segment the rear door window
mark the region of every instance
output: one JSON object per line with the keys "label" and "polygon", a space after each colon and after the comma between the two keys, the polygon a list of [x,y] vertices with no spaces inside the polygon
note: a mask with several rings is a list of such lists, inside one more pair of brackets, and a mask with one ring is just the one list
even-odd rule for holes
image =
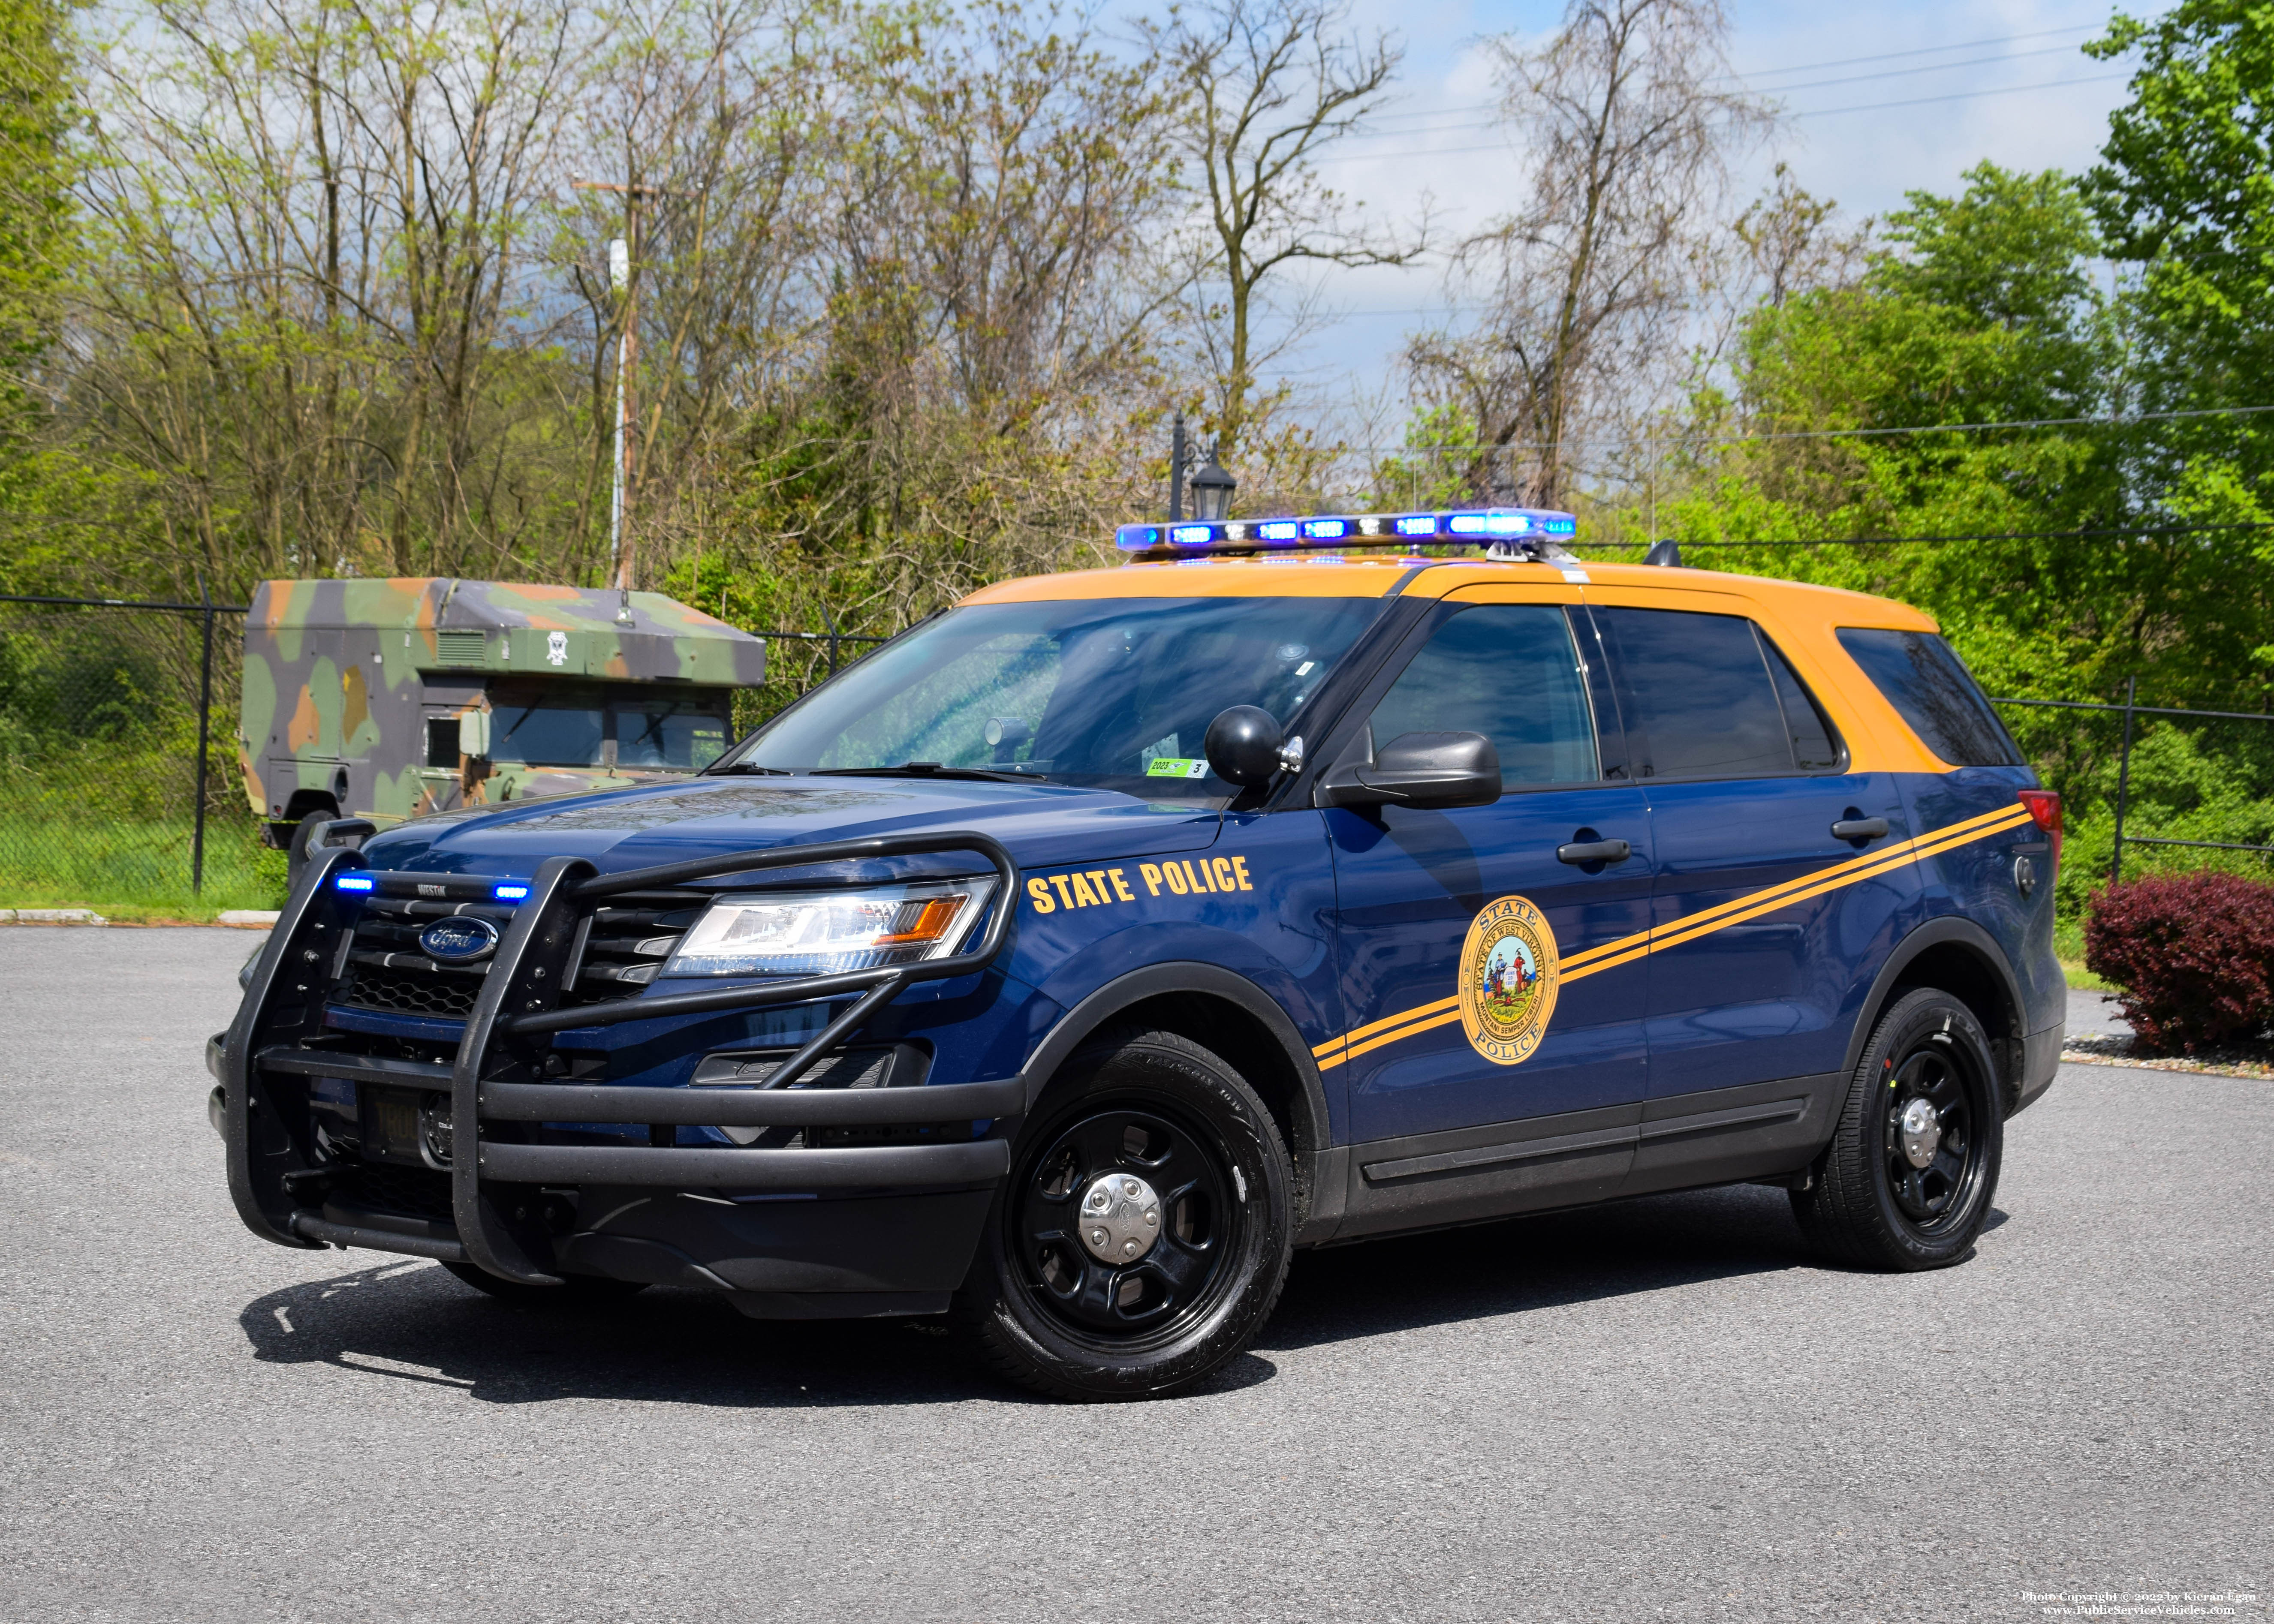
{"label": "rear door window", "polygon": [[1943,638],[1934,634],[1874,628],[1841,628],[1837,633],[1840,643],[1920,739],[1941,759],[1959,766],[2022,765],[2022,755],[1977,682]]}
{"label": "rear door window", "polygon": [[1615,653],[1629,748],[1637,778],[1744,778],[1837,771],[1843,755],[1830,724],[1781,654],[1746,617],[1693,612],[1614,607],[1593,611]]}

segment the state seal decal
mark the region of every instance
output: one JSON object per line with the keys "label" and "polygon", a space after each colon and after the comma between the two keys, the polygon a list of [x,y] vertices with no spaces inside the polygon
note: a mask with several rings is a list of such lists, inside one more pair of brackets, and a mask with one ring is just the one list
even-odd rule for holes
{"label": "state seal decal", "polygon": [[1464,1028],[1472,1048],[1495,1064],[1514,1065],[1531,1056],[1541,1040],[1557,999],[1559,960],[1553,934],[1540,911],[1525,898],[1512,895],[1495,901],[1476,916],[1466,936],[1460,960],[1459,1005]]}

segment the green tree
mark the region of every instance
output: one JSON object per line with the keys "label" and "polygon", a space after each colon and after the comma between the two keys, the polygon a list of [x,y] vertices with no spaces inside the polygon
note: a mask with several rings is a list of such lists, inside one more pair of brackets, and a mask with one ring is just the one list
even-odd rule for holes
{"label": "green tree", "polygon": [[[2150,22],[2120,14],[2088,52],[2106,58],[2136,49],[2141,57],[2127,104],[2113,113],[2101,161],[2084,183],[2111,255],[2132,267],[2137,282],[2130,297],[2139,352],[2135,402],[2144,412],[2201,414],[2169,419],[2138,455],[2138,484],[2169,512],[2203,522],[2263,523],[2274,519],[2274,422],[2267,380],[2274,377],[2274,12],[2232,0],[2187,0]],[[2251,671],[2223,673],[2255,687],[2255,694],[2227,693],[2230,709],[2274,703],[2274,635],[2255,647]],[[2254,544],[2227,538],[2213,544],[2234,571],[2263,580],[2274,568],[2274,530],[2259,530]]]}

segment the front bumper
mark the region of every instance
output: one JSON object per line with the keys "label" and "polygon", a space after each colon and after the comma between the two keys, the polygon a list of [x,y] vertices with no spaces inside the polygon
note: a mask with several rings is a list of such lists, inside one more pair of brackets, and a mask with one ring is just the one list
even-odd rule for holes
{"label": "front bumper", "polygon": [[[500,949],[450,1064],[343,1051],[305,1041],[320,1029],[324,986],[309,969],[331,953],[340,923],[329,879],[356,855],[330,850],[312,864],[262,955],[235,1024],[207,1044],[207,1065],[220,1081],[212,1107],[228,1148],[232,1196],[247,1226],[280,1244],[359,1246],[471,1265],[532,1285],[587,1274],[729,1291],[745,1312],[794,1317],[938,1311],[963,1275],[1026,1103],[1026,1079],[853,1088],[793,1086],[817,1059],[840,1052],[862,1020],[911,981],[972,974],[1000,951],[1017,875],[1005,853],[983,836],[925,837],[926,849],[980,849],[1004,876],[1002,913],[973,951],[907,974],[829,978],[568,1009],[549,1006],[546,965],[574,932],[576,897],[625,885],[568,859],[546,863]],[[654,1086],[548,1080],[542,1063],[553,1032],[674,1012],[800,1002],[853,990],[862,996],[760,1086]],[[376,1208],[358,1195],[355,1170],[304,1132],[309,1090],[333,1080],[415,1092],[444,1125],[420,1180],[448,1197],[423,1214]],[[802,1132],[795,1148],[676,1145],[677,1125]],[[650,1145],[552,1142],[547,1124],[645,1125]],[[712,862],[721,874],[815,861],[810,847]],[[820,1129],[837,1138],[936,1141],[812,1145]]]}

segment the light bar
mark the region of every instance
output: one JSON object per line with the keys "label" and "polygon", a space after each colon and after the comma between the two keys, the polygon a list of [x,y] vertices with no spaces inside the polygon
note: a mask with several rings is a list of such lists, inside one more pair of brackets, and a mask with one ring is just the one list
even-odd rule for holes
{"label": "light bar", "polygon": [[335,881],[335,888],[343,891],[367,893],[374,891],[375,882],[370,876],[349,874],[336,876]]}
{"label": "light bar", "polygon": [[1167,555],[1267,552],[1285,548],[1389,545],[1426,537],[1483,545],[1558,541],[1576,535],[1576,520],[1570,513],[1519,508],[1494,508],[1394,515],[1304,516],[1255,520],[1127,524],[1117,528],[1116,548],[1126,553]]}
{"label": "light bar", "polygon": [[496,885],[493,889],[493,898],[500,901],[517,902],[527,898],[531,892],[531,888],[527,883],[508,883]]}

